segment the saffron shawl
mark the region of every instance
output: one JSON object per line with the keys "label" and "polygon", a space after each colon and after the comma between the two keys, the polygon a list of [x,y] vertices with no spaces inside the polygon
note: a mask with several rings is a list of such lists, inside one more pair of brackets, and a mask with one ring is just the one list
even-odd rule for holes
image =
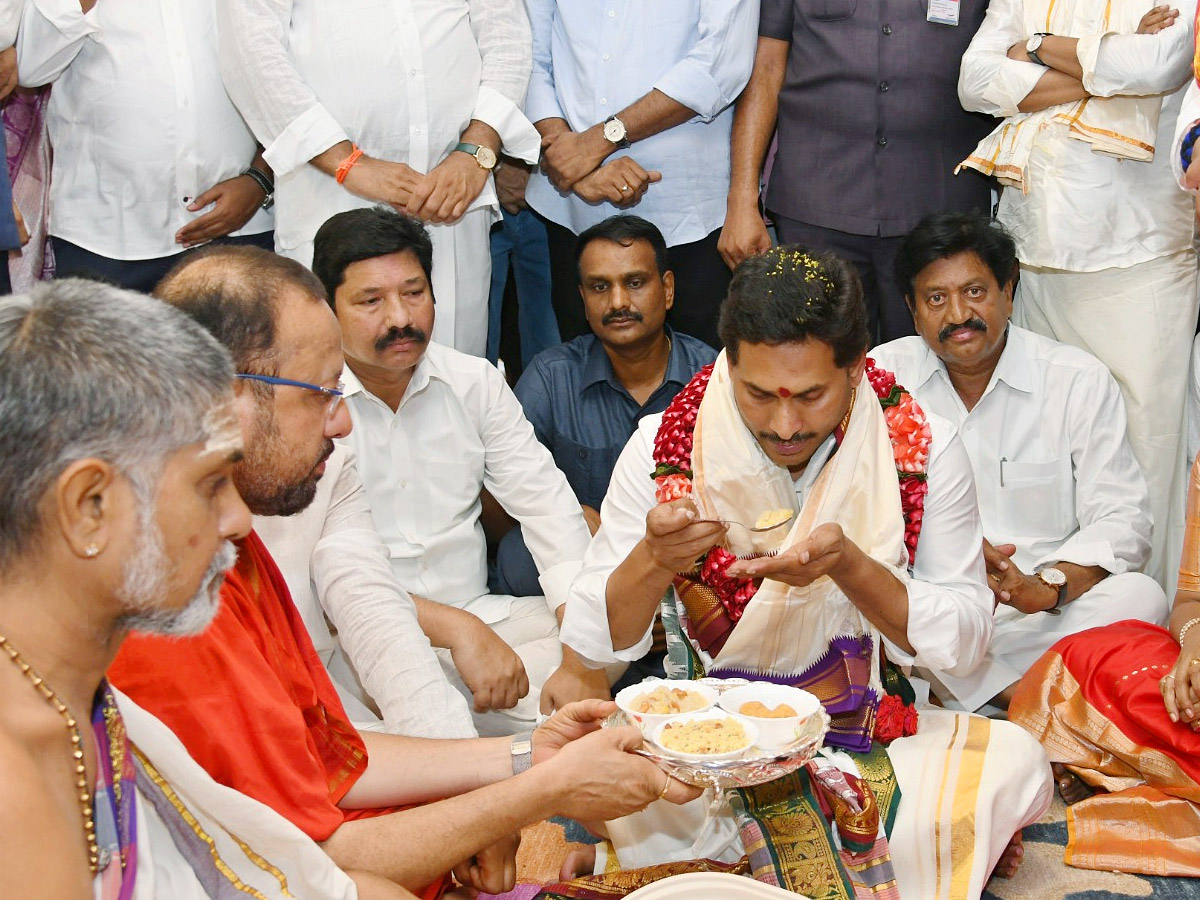
{"label": "saffron shawl", "polygon": [[194,758],[218,781],[246,793],[285,816],[318,842],[326,839],[350,816],[336,805],[367,768],[367,756],[362,740],[347,718],[275,563],[254,533],[238,542],[239,560],[222,587],[220,613],[204,633],[183,639],[134,634],[125,641],[108,673],[113,684],[176,732]]}

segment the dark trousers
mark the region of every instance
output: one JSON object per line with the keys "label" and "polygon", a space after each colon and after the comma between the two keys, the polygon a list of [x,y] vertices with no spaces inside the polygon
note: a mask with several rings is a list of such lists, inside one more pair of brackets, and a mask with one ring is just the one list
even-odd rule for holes
{"label": "dark trousers", "polygon": [[[136,260],[113,259],[94,253],[63,239],[51,235],[51,241],[55,256],[57,278],[79,277],[106,282],[123,288],[149,293],[168,272],[191,251],[187,250],[166,257]],[[217,244],[252,245],[274,251],[273,231],[258,234],[219,238],[212,242]]]}
{"label": "dark trousers", "polygon": [[811,225],[773,214],[779,244],[798,244],[810,250],[831,252],[851,263],[862,281],[872,345],[915,334],[912,316],[905,301],[903,288],[897,284],[894,273],[894,262],[901,238],[857,235]]}
{"label": "dark trousers", "polygon": [[[701,240],[668,248],[667,263],[675,278],[674,306],[668,315],[668,322],[675,330],[694,336],[719,349],[721,345],[717,333],[717,322],[721,304],[725,298],[731,276],[717,249],[719,229]],[[579,291],[575,254],[576,235],[566,228],[544,218],[550,255],[552,300],[562,340],[567,341],[590,332]]]}

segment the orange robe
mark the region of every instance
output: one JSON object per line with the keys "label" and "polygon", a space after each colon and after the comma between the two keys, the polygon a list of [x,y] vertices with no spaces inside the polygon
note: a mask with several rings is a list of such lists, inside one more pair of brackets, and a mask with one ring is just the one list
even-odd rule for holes
{"label": "orange robe", "polygon": [[[132,634],[124,643],[108,674],[111,682],[172,729],[192,756],[214,779],[270,806],[318,842],[327,839],[345,820],[389,813],[395,809],[343,810],[337,805],[368,767],[365,744],[348,718],[278,569],[259,537],[253,533],[238,543],[239,559],[222,586],[220,611],[205,633],[185,639]],[[439,880],[424,895],[436,898],[443,883]]]}

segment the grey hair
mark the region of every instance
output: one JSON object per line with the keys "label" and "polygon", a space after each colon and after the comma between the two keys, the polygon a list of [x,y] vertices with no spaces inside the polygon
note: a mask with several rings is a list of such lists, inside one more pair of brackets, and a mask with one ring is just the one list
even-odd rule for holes
{"label": "grey hair", "polygon": [[0,573],[10,569],[41,531],[39,505],[56,478],[71,464],[86,457],[105,460],[128,478],[142,503],[150,504],[167,457],[184,446],[206,440],[210,431],[209,415],[216,406],[231,399],[234,370],[228,351],[186,315],[156,299],[96,282],[73,279],[38,284],[28,295],[0,297]]}

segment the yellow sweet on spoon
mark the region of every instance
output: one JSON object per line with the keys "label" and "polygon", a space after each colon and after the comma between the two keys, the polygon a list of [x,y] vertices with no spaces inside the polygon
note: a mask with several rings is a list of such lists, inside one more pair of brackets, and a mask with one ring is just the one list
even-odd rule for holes
{"label": "yellow sweet on spoon", "polygon": [[790,520],[794,517],[792,510],[784,508],[780,508],[767,511],[760,515],[755,524],[755,528],[760,529],[774,527]]}

